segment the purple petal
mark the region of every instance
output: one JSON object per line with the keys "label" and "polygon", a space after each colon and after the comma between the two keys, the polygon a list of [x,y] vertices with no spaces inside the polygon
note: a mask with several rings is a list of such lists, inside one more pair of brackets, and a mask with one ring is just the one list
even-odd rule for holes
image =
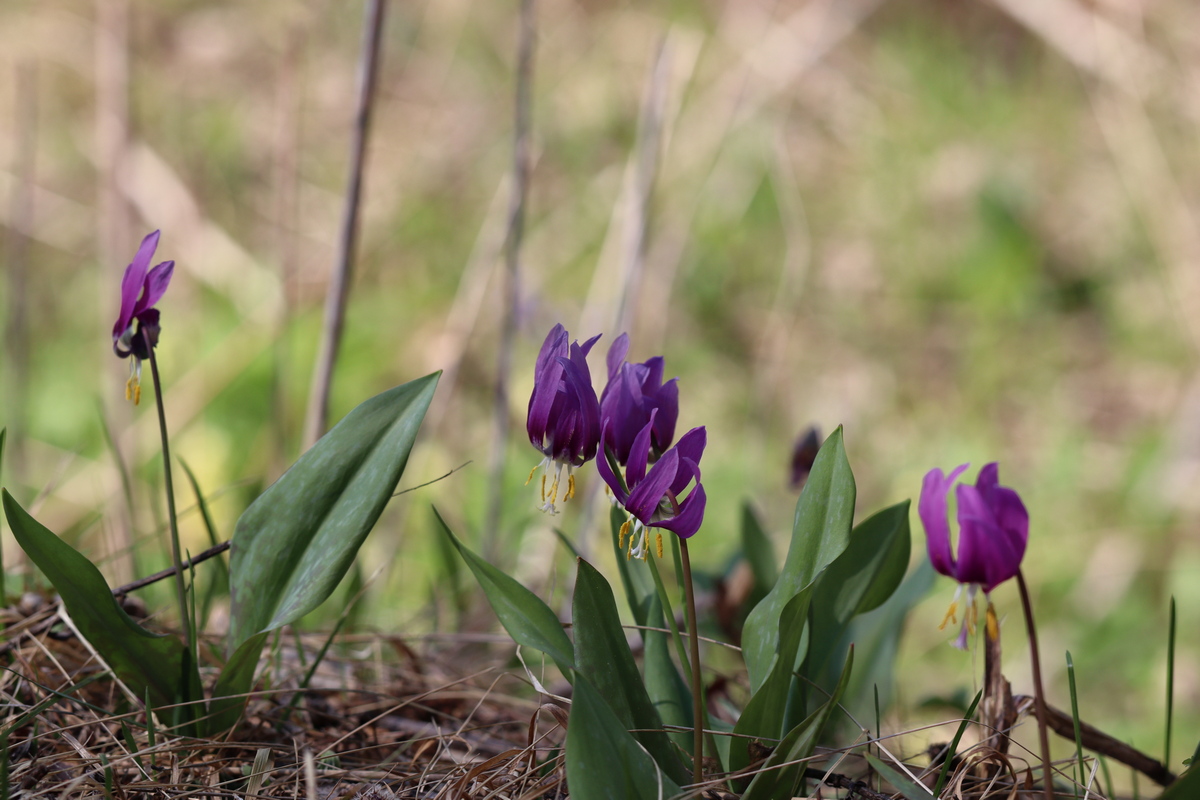
{"label": "purple petal", "polygon": [[626,468],[626,476],[631,492],[645,478],[649,455],[651,433],[654,421],[655,412],[651,412],[651,418],[635,437],[630,448]]}
{"label": "purple petal", "polygon": [[660,451],[665,451],[672,443],[678,415],[678,378],[673,378],[658,390],[653,399],[653,407],[658,409],[659,414],[654,433],[655,444]]}
{"label": "purple petal", "polygon": [[608,373],[608,381],[611,383],[621,366],[624,362],[628,352],[629,346],[629,338],[627,333],[623,333],[614,340],[608,351],[606,358]]}
{"label": "purple petal", "polygon": [[672,531],[682,538],[689,538],[698,531],[702,523],[706,505],[706,495],[702,485],[697,483],[696,487],[680,505],[679,513],[672,518],[658,522],[650,522],[651,526],[664,528]]}
{"label": "purple petal", "polygon": [[660,502],[675,479],[679,464],[678,452],[670,449],[651,469],[645,479],[639,482],[630,479],[630,496],[624,508],[644,523],[649,523],[658,507]]}
{"label": "purple petal", "polygon": [[652,394],[657,392],[661,388],[664,369],[664,359],[660,356],[655,356],[640,365],[644,368],[640,377],[642,390],[646,394]]}
{"label": "purple petal", "polygon": [[613,471],[608,461],[606,452],[609,448],[608,443],[610,428],[610,420],[606,420],[604,426],[600,444],[600,454],[597,460],[597,468],[602,478],[609,487],[620,505],[624,507],[628,500],[628,495],[622,487],[622,483]]}
{"label": "purple petal", "polygon": [[[695,478],[698,482],[700,478],[698,463],[706,446],[706,430],[704,426],[699,426],[688,431],[673,449],[678,452],[680,458],[683,463],[691,462],[696,465],[695,470]],[[670,489],[673,494],[677,495],[683,491],[692,476],[685,470],[681,469]]]}
{"label": "purple petal", "polygon": [[947,576],[957,578],[956,567],[951,546],[946,497],[955,480],[969,465],[963,464],[952,471],[947,477],[940,468],[933,468],[924,478],[918,509],[927,537],[927,547],[930,560],[936,571]]}
{"label": "purple petal", "polygon": [[563,389],[559,395],[564,395],[572,413],[566,422],[554,424],[560,436],[565,434],[565,440],[561,446],[555,441],[556,455],[578,466],[596,455],[600,434],[600,419],[598,402],[588,376],[573,360],[559,357],[558,362],[563,370]]}
{"label": "purple petal", "polygon": [[126,269],[122,279],[121,290],[121,305],[119,315],[113,329],[114,341],[120,337],[128,327],[133,318],[138,296],[142,289],[147,270],[160,238],[160,231],[155,230],[143,239],[135,256]]}
{"label": "purple petal", "polygon": [[962,484],[956,488],[958,503],[958,519],[960,528],[958,572],[957,578],[960,582],[980,584],[985,592],[989,592],[996,586],[1014,576],[1019,568],[1024,548],[1023,543],[1013,539],[998,525],[984,496],[973,486]]}
{"label": "purple petal", "polygon": [[554,361],[555,357],[568,355],[569,335],[561,323],[555,325],[547,335],[539,352],[535,366],[535,375],[540,374],[546,366]]}
{"label": "purple petal", "polygon": [[142,293],[133,310],[133,316],[136,317],[146,310],[155,306],[167,289],[173,274],[174,261],[165,261],[154,267],[145,277]]}

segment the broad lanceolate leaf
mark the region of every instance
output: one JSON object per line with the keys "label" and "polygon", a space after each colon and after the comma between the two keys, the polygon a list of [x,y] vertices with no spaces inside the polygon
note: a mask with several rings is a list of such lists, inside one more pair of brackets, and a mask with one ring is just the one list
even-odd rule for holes
{"label": "broad lanceolate leaf", "polygon": [[439,526],[466,562],[479,583],[499,620],[517,644],[534,648],[550,656],[566,676],[574,666],[574,648],[553,611],[536,595],[516,580],[475,554],[458,540],[435,509],[434,513]]}
{"label": "broad lanceolate leaf", "polygon": [[787,733],[763,765],[764,771],[756,775],[741,800],[785,800],[794,796],[804,775],[805,765],[802,761],[812,755],[818,741],[834,712],[850,678],[853,661],[853,649],[848,656],[839,682],[831,697],[811,715]]}
{"label": "broad lanceolate leaf", "polygon": [[[182,642],[175,637],[154,634],[141,627],[122,610],[100,572],[89,560],[35,520],[4,490],[3,505],[10,526],[19,544],[57,590],[75,626],[118,676],[137,697],[144,697],[147,691],[155,708],[200,699],[200,678],[195,665]],[[199,707],[185,705],[179,713],[179,721],[184,722],[198,715]]]}
{"label": "broad lanceolate leaf", "polygon": [[685,769],[662,728],[663,724],[647,692],[622,629],[613,594],[607,582],[595,568],[580,557],[573,601],[573,624],[575,661],[578,673],[586,677],[598,690],[618,719],[646,749],[665,772],[677,781],[686,781]]}
{"label": "broad lanceolate leaf", "polygon": [[213,690],[213,699],[210,705],[210,715],[204,726],[205,733],[210,736],[232,728],[240,718],[253,685],[254,676],[260,653],[270,632],[263,632],[243,642],[227,661]]}
{"label": "broad lanceolate leaf", "polygon": [[612,711],[600,693],[587,678],[577,673],[566,738],[566,767],[571,796],[574,800],[664,800],[678,793],[680,788],[655,762]]}
{"label": "broad lanceolate leaf", "polygon": [[751,503],[748,499],[743,503],[741,533],[743,553],[750,567],[755,580],[755,591],[765,594],[774,586],[778,576],[777,560],[773,546],[763,527],[761,522]]}
{"label": "broad lanceolate leaf", "polygon": [[433,395],[440,372],[388,390],[358,406],[308,450],[286,473],[251,504],[238,521],[231,546],[231,616],[228,652],[232,654],[242,643],[261,632],[272,630],[297,620],[329,597],[351,564],[361,544],[392,496]]}
{"label": "broad lanceolate leaf", "polygon": [[[1200,768],[1193,764],[1190,768],[1159,796],[1157,800],[1192,800],[1200,795]],[[1200,752],[1200,746],[1196,749]]]}
{"label": "broad lanceolate leaf", "polygon": [[798,502],[789,551],[778,579],[771,591],[751,612],[744,627],[742,644],[752,689],[756,691],[767,677],[778,645],[779,617],[786,604],[844,551],[848,543],[853,517],[856,487],[842,444],[842,432],[840,426],[822,445]]}
{"label": "broad lanceolate leaf", "polygon": [[737,772],[751,763],[748,747],[755,736],[769,743],[782,738],[789,713],[788,705],[793,681],[793,666],[799,659],[798,653],[805,644],[806,623],[814,586],[809,586],[798,592],[784,608],[779,620],[779,650],[772,662],[768,676],[751,698],[734,727],[735,737],[730,745],[730,771]]}
{"label": "broad lanceolate leaf", "polygon": [[904,577],[910,554],[909,501],[905,501],[877,513],[854,528],[847,549],[817,578],[812,602],[810,647],[803,674],[815,679],[831,664],[832,679],[837,680],[837,665],[845,661],[843,633],[853,617],[877,608],[892,595]]}

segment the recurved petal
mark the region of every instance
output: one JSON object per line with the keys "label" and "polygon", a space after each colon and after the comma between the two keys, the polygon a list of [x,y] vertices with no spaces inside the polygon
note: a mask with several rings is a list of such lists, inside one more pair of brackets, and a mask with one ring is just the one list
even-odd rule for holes
{"label": "recurved petal", "polygon": [[698,483],[700,478],[699,462],[706,446],[706,430],[705,426],[699,426],[687,432],[673,449],[678,452],[682,464],[692,464],[692,469],[680,469],[670,489],[672,493],[677,495],[682,492],[693,476]]}
{"label": "recurved petal", "polygon": [[658,390],[652,399],[653,405],[659,412],[654,431],[654,439],[656,447],[661,451],[669,447],[673,440],[678,414],[678,378],[672,378]]}
{"label": "recurved petal", "polygon": [[1024,549],[1023,545],[1004,532],[997,523],[984,497],[975,486],[961,484],[957,487],[958,517],[960,528],[958,571],[957,579],[963,583],[976,583],[981,585],[985,592],[990,592],[996,586],[1014,576],[1019,568]]}
{"label": "recurved petal", "polygon": [[958,477],[969,465],[963,464],[952,471],[947,477],[940,468],[933,468],[924,478],[918,509],[927,537],[927,547],[930,560],[935,569],[940,573],[947,576],[957,578],[955,562],[951,546],[946,498],[950,488]]}
{"label": "recurved petal", "polygon": [[614,341],[607,352],[606,361],[608,373],[608,379],[611,383],[624,362],[628,352],[629,346],[629,338],[627,333],[621,333]]}
{"label": "recurved petal", "polygon": [[133,310],[133,316],[137,316],[146,310],[155,306],[167,289],[173,275],[174,261],[166,261],[155,266],[145,277],[143,291]]}
{"label": "recurved petal", "polygon": [[[651,521],[660,501],[674,481],[679,465],[678,451],[670,450],[657,461],[642,481],[635,481],[627,470],[631,485],[629,499],[625,505],[626,509],[646,525]],[[631,469],[634,457],[631,453]]]}
{"label": "recurved petal", "polygon": [[[626,468],[626,476],[631,490],[645,478],[648,461],[652,429],[657,412],[652,411],[649,420],[634,438],[630,448]],[[663,496],[660,491],[659,497]]]}
{"label": "recurved petal", "polygon": [[122,279],[121,290],[121,305],[118,319],[114,325],[113,334],[115,340],[122,334],[132,321],[139,294],[142,290],[147,271],[160,237],[160,231],[156,230],[145,237],[133,259],[127,267]]}
{"label": "recurved petal", "polygon": [[651,522],[652,526],[665,528],[672,531],[682,538],[689,538],[698,531],[702,523],[706,505],[706,496],[703,486],[699,482],[686,499],[680,504],[679,513],[673,517],[659,522]]}

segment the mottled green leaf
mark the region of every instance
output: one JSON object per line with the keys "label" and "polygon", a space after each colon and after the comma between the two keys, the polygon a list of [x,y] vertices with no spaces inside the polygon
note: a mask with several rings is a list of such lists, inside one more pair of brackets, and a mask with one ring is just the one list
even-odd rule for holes
{"label": "mottled green leaf", "polygon": [[599,692],[587,678],[577,673],[566,738],[566,769],[572,800],[657,800],[669,798],[679,792],[679,786],[662,770],[617,717]]}
{"label": "mottled green leaf", "polygon": [[458,540],[435,509],[436,520],[444,535],[448,537],[472,571],[501,623],[517,644],[534,648],[550,656],[566,676],[574,665],[573,646],[556,615],[543,601],[521,583],[478,556]]}
{"label": "mottled green leaf", "polygon": [[626,640],[611,588],[598,571],[584,559],[578,559],[578,569],[573,601],[573,623],[575,663],[578,673],[586,677],[599,691],[619,720],[647,750],[663,770],[677,781],[687,780],[684,767],[663,730],[663,724],[648,694]]}
{"label": "mottled green leaf", "polygon": [[360,404],[307,451],[285,474],[254,501],[237,522],[231,549],[231,620],[227,649],[230,654],[252,636],[290,624],[321,604],[332,593],[352,563],[359,548],[393,494],[435,390],[440,372],[388,390]]}
{"label": "mottled green leaf", "polygon": [[[135,695],[141,698],[148,691],[155,708],[200,699],[200,679],[195,665],[182,642],[174,636],[153,634],[139,625],[121,608],[99,570],[85,557],[33,518],[4,489],[3,504],[8,523],[22,549],[45,575],[58,592],[76,628]],[[177,714],[178,722],[186,722],[197,714],[198,708],[186,705]]]}
{"label": "mottled green leaf", "polygon": [[792,537],[788,553],[778,579],[766,597],[749,614],[743,632],[743,650],[752,690],[756,691],[766,679],[778,646],[780,616],[784,608],[798,592],[810,584],[818,574],[844,551],[849,541],[856,492],[855,483],[842,445],[842,432],[840,426],[823,444],[797,504]]}

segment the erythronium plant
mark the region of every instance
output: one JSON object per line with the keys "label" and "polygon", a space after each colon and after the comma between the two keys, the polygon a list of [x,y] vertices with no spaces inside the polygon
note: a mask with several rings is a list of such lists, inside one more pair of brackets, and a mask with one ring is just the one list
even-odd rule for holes
{"label": "erythronium plant", "polygon": [[[688,539],[700,529],[706,505],[706,496],[702,485],[699,462],[706,444],[706,429],[702,426],[691,429],[647,470],[658,409],[652,409],[648,420],[632,441],[624,476],[620,476],[609,462],[617,456],[609,443],[618,424],[611,418],[605,420],[601,442],[603,456],[596,461],[600,474],[612,492],[615,502],[631,516],[620,528],[620,548],[625,548],[625,537],[629,535],[627,558],[638,557],[644,560],[649,556],[648,528],[652,527],[670,530],[679,537],[681,561],[687,608],[692,682],[694,732],[694,756],[693,777],[696,784],[702,783],[704,700],[699,653],[699,633],[688,545]],[[656,534],[656,550],[659,557],[663,555],[662,533]],[[694,486],[683,501],[678,498],[694,481]]]}
{"label": "erythronium plant", "polygon": [[187,603],[173,489],[169,445],[161,387],[155,352],[160,332],[160,313],[155,306],[167,290],[173,273],[174,261],[165,261],[149,269],[161,232],[156,230],[145,237],[123,276],[120,289],[121,305],[112,333],[114,354],[122,358],[131,358],[130,376],[126,384],[126,399],[138,404],[141,396],[140,378],[142,361],[150,361],[157,408],[164,467],[164,485],[167,497],[168,519],[171,537],[175,584],[182,629],[189,652],[193,652],[193,641]]}
{"label": "erythronium plant", "polygon": [[982,467],[974,485],[960,484],[956,486],[957,514],[959,526],[958,559],[951,549],[946,497],[951,487],[969,465],[960,465],[947,475],[938,467],[925,475],[919,505],[919,513],[926,532],[929,558],[936,571],[955,580],[960,584],[942,625],[954,620],[962,589],[966,585],[968,598],[956,647],[966,649],[969,636],[974,634],[977,616],[976,595],[981,588],[987,600],[986,633],[993,642],[999,635],[998,622],[989,594],[995,587],[1013,577],[1017,580],[1029,637],[1039,733],[1043,761],[1045,798],[1053,800],[1053,787],[1047,728],[1047,718],[1035,624],[1027,587],[1020,567],[1028,540],[1029,515],[1017,492],[999,484],[997,463],[993,462]]}
{"label": "erythronium plant", "polygon": [[546,337],[536,361],[534,388],[528,405],[527,430],[531,442],[545,457],[530,471],[528,483],[540,467],[543,471],[540,486],[541,510],[554,514],[561,480],[565,472],[567,484],[563,500],[570,500],[575,494],[574,470],[596,456],[600,433],[600,408],[591,380],[586,357],[600,335],[593,337],[582,344],[569,341],[569,334],[561,324],[556,324]]}

